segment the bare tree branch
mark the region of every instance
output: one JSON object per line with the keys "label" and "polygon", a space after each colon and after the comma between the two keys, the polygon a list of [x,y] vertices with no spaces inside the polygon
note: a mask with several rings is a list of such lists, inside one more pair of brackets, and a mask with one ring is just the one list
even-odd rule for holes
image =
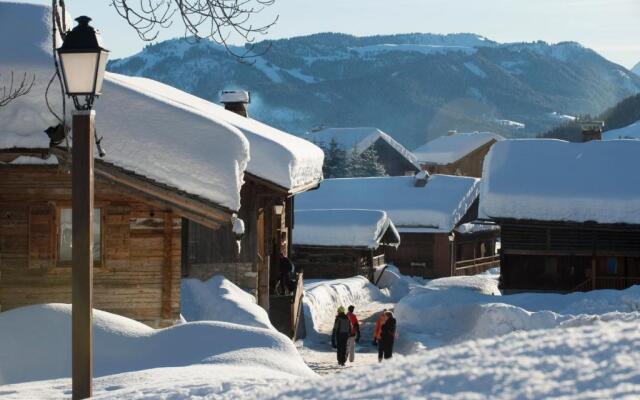
{"label": "bare tree branch", "polygon": [[[254,43],[258,35],[266,34],[271,27],[277,22],[277,16],[270,22],[264,25],[254,26],[251,22],[254,16],[275,3],[275,0],[111,0],[111,4],[120,16],[126,20],[135,30],[142,40],[151,41],[156,39],[160,29],[170,27],[175,16],[179,16],[185,28],[185,34],[200,39],[209,39],[224,46],[230,54],[241,60],[259,55],[254,52]],[[235,36],[249,44],[244,50],[239,52],[228,43]]]}
{"label": "bare tree branch", "polygon": [[[0,90],[0,107],[6,106],[12,101],[16,99],[21,96],[26,95],[32,88],[36,79],[34,74],[29,81],[26,71],[24,74],[22,79],[19,84],[14,82],[14,74],[12,70],[9,86],[3,86]],[[14,84],[16,85],[14,88]]]}

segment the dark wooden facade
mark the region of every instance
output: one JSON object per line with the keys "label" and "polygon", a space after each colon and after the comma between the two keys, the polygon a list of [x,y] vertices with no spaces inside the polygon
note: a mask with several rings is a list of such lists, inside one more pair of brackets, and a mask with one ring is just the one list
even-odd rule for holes
{"label": "dark wooden facade", "polygon": [[551,291],[560,292],[581,291],[595,289],[621,289],[640,283],[640,225],[636,225],[556,222],[498,220],[502,230],[501,257],[501,288],[508,292],[523,291]]}
{"label": "dark wooden facade", "polygon": [[475,177],[481,178],[482,174],[482,170],[484,159],[491,147],[497,141],[493,139],[492,140],[476,149],[455,162],[448,164],[440,165],[425,163],[421,163],[422,169],[427,171],[431,174],[442,174]]}
{"label": "dark wooden facade", "polygon": [[[100,254],[95,261],[94,276],[94,307],[138,320],[154,327],[170,325],[180,318],[180,281],[181,233],[180,214],[162,202],[155,202],[145,195],[96,174],[95,189],[95,206],[100,212]],[[71,264],[61,260],[59,243],[61,234],[60,221],[62,210],[71,207],[71,175],[56,165],[0,165],[0,306],[2,311],[26,305],[57,302],[71,303]]]}
{"label": "dark wooden facade", "polygon": [[256,295],[259,305],[269,311],[269,300],[279,276],[279,257],[281,249],[286,256],[289,252],[292,225],[293,197],[286,191],[247,173],[241,192],[241,208],[237,216],[245,222],[245,233],[240,242],[240,252],[237,251],[236,239],[231,229],[220,229],[215,231],[190,221],[183,225],[183,242],[186,249],[182,265],[183,276],[205,280],[216,274],[221,274],[238,286]]}
{"label": "dark wooden facade", "polygon": [[347,278],[360,275],[373,280],[373,270],[374,268],[385,264],[385,255],[384,246],[381,246],[377,249],[338,247],[329,247],[298,245],[293,245],[293,261],[297,268],[301,269],[304,273],[307,279],[334,279]]}
{"label": "dark wooden facade", "polygon": [[387,262],[397,266],[402,274],[413,276],[419,276],[429,279],[460,275],[472,275],[499,266],[499,257],[495,255],[496,242],[500,231],[489,231],[471,234],[428,232],[404,232],[400,231],[401,243],[397,249],[387,248],[385,253]]}
{"label": "dark wooden facade", "polygon": [[386,173],[390,176],[397,176],[412,175],[419,171],[419,169],[385,140],[380,137],[372,146],[378,156],[379,162],[384,166]]}

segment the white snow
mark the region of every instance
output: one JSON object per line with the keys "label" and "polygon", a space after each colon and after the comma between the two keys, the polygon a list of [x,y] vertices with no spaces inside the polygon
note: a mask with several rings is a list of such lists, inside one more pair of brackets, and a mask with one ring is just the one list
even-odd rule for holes
{"label": "white snow", "polygon": [[479,211],[480,218],[504,218],[557,221],[640,224],[640,177],[637,173],[640,150],[640,142],[636,140],[592,141],[585,143],[572,143],[556,140],[535,140],[507,140],[496,143],[485,159]]}
{"label": "white snow", "polygon": [[499,125],[510,128],[515,129],[523,129],[527,126],[525,124],[520,122],[504,119],[499,119],[495,121],[499,124]]}
{"label": "white snow", "polygon": [[469,223],[465,223],[461,224],[455,228],[455,232],[463,234],[470,234],[479,232],[494,231],[501,229],[498,225],[492,224]]}
{"label": "white snow", "polygon": [[305,135],[306,139],[315,143],[321,144],[327,146],[333,139],[347,152],[354,151],[357,153],[361,153],[373,145],[376,141],[380,139],[386,142],[419,170],[419,166],[415,157],[411,152],[389,135],[376,128],[370,127],[355,127],[351,128],[325,128],[317,131],[309,132]]}
{"label": "white snow", "polygon": [[352,304],[357,308],[362,305],[368,304],[372,302],[382,302],[387,300],[377,287],[370,283],[367,278],[360,276],[351,278],[332,280],[305,280],[303,302],[306,334],[305,341],[309,340],[310,342],[326,341],[326,333],[331,331],[338,306],[347,307]]}
{"label": "white snow", "polygon": [[376,268],[374,272],[374,281],[377,287],[381,289],[382,293],[389,297],[389,299],[397,302],[409,294],[414,287],[424,285],[425,281],[424,278],[418,277],[411,277],[402,275],[397,267],[393,265],[387,265]]}
{"label": "white snow", "polygon": [[[156,93],[160,96],[178,98],[179,102],[193,109],[200,110],[210,118],[238,129],[248,139],[250,151],[250,160],[247,166],[247,172],[280,186],[290,191],[295,191],[300,187],[320,182],[322,178],[322,167],[324,156],[320,148],[307,141],[250,118],[246,118],[207,101],[156,81],[145,78],[118,75],[127,85],[144,87],[148,91]],[[204,148],[212,157],[211,148],[226,150],[225,146],[218,145]]]}
{"label": "white snow", "polygon": [[633,67],[631,71],[635,73],[636,75],[640,76],[640,62],[638,63]]}
{"label": "white snow", "polygon": [[269,329],[274,329],[265,310],[256,304],[255,297],[238,287],[221,275],[217,275],[204,282],[197,279],[181,279],[181,314],[187,322],[199,321],[218,321]]}
{"label": "white snow", "polygon": [[[273,330],[221,322],[193,322],[157,330],[130,319],[94,309],[94,373],[95,377],[155,368],[180,367],[196,364],[222,364],[255,366],[297,376],[312,376],[288,338]],[[24,307],[0,313],[0,377],[0,385],[13,383],[69,377],[71,366],[71,306],[67,304],[49,304]],[[59,397],[63,394],[59,391],[55,397]]]}
{"label": "white snow", "polygon": [[[249,155],[248,142],[239,130],[212,115],[206,108],[188,101],[188,95],[175,89],[157,92],[152,85],[107,72],[102,95],[96,102],[96,128],[99,136],[105,137],[102,144],[107,153],[105,161],[159,182],[204,198],[232,210],[237,210],[241,206],[239,193]],[[48,81],[54,72],[51,54],[50,7],[11,3],[0,3],[0,37],[9,37],[13,40],[0,40],[0,52],[9,59],[3,62],[3,79],[5,70],[37,75],[34,90],[5,106],[0,114],[0,148],[26,147],[31,148],[48,148],[48,139],[43,130],[59,122],[47,110],[44,94]],[[54,110],[62,117],[60,86],[55,79],[49,93],[49,100]],[[69,100],[66,108],[73,108]],[[22,45],[27,50],[16,50]]]}
{"label": "white snow", "polygon": [[[393,223],[385,211],[347,209],[342,210],[299,210],[295,212],[295,224],[293,234],[293,245],[300,245],[330,247],[346,247],[376,249],[381,245],[391,245],[397,247],[400,242],[400,237]],[[392,237],[388,243],[382,241],[383,237],[388,231]]]}
{"label": "white snow", "polygon": [[483,79],[487,79],[487,74],[479,67],[475,64],[471,62],[465,62],[464,65],[467,69],[475,75]]}
{"label": "white snow", "polygon": [[549,113],[548,116],[553,119],[561,121],[574,121],[578,118],[577,117],[560,113],[554,111],[554,112]]}
{"label": "white snow", "polygon": [[437,165],[444,165],[453,163],[459,160],[475,150],[492,141],[497,141],[505,139],[502,136],[487,132],[476,132],[472,133],[457,133],[441,136],[413,150],[414,155],[421,163]]}
{"label": "white snow", "polygon": [[605,131],[602,135],[604,140],[627,139],[640,139],[640,120],[622,128]]}
{"label": "white snow", "polygon": [[478,196],[479,188],[479,179],[475,178],[443,175],[431,175],[425,187],[415,187],[413,176],[327,179],[323,182],[319,189],[301,194],[296,199],[296,210],[323,209],[362,209],[386,211],[400,232],[407,228],[429,228],[444,232],[451,232]]}

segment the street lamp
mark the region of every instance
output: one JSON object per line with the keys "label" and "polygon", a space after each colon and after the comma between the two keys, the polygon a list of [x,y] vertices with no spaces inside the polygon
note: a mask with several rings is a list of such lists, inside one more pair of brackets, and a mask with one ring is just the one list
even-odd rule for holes
{"label": "street lamp", "polygon": [[90,18],[83,16],[76,19],[78,24],[72,31],[68,32],[62,45],[57,51],[61,64],[66,94],[73,98],[76,110],[73,114],[72,129],[73,134],[72,147],[72,330],[72,399],[83,399],[92,396],[92,307],[93,271],[93,250],[94,160],[93,152],[94,144],[94,125],[95,113],[92,109],[94,99],[100,95],[108,55],[108,51],[102,47],[100,35],[89,25]]}

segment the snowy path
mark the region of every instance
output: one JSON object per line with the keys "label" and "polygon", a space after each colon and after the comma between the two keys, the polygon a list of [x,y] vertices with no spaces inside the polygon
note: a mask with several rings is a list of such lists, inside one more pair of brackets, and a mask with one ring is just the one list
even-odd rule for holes
{"label": "snowy path", "polygon": [[317,341],[306,340],[297,342],[296,345],[301,355],[308,366],[317,373],[323,375],[338,373],[346,369],[377,363],[377,347],[372,345],[373,330],[375,326],[375,322],[380,312],[384,309],[393,309],[394,303],[371,302],[363,306],[356,307],[355,312],[359,319],[361,326],[361,339],[356,348],[355,362],[351,363],[347,362],[346,367],[341,367],[337,366],[336,351],[331,346],[331,333],[333,326],[333,318],[327,318],[320,327],[320,330],[323,334],[322,341]]}

